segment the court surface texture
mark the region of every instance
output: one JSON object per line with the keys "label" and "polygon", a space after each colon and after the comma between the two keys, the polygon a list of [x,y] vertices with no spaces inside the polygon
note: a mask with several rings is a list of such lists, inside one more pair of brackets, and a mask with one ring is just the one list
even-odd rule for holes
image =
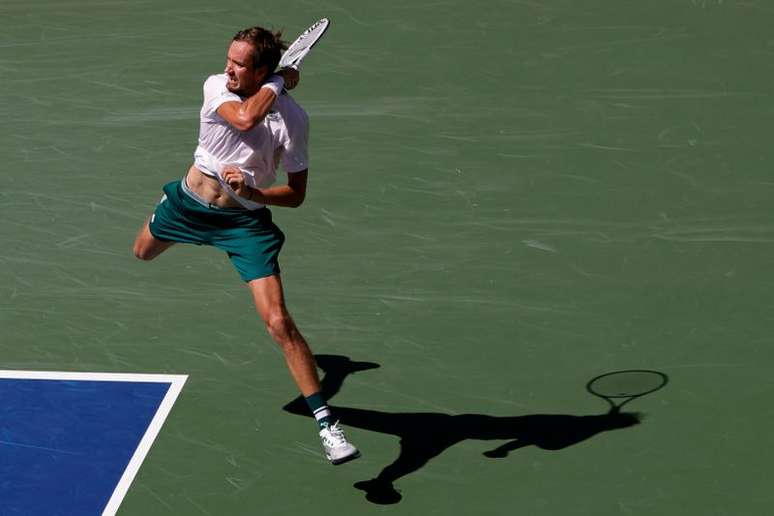
{"label": "court surface texture", "polygon": [[[82,0],[3,0],[0,4],[0,151],[3,158],[0,213],[0,515],[98,515],[146,435],[158,433],[116,508],[119,516],[301,514],[492,515],[767,515],[774,500],[764,473],[771,465],[774,298],[773,148],[774,5],[763,0],[427,1],[290,0],[278,3]],[[288,40],[324,15],[333,23],[305,62],[295,97],[311,116],[309,194],[301,209],[272,209],[287,238],[281,260],[289,309],[318,357],[327,393],[363,458],[339,467],[329,466],[277,348],[258,321],[248,292],[224,255],[213,248],[176,245],[152,263],[140,262],[130,252],[135,234],[162,194],[162,184],[182,177],[193,159],[204,79],[222,71],[228,42],[238,29],[257,24],[283,30]],[[608,404],[585,389],[590,378],[629,368],[656,371],[669,380],[661,389],[626,404],[623,416],[607,415]],[[116,377],[61,376],[60,372],[153,376],[124,384]],[[89,481],[74,459],[105,482]],[[173,407],[167,395],[182,385]],[[58,373],[45,381],[32,372]]]}

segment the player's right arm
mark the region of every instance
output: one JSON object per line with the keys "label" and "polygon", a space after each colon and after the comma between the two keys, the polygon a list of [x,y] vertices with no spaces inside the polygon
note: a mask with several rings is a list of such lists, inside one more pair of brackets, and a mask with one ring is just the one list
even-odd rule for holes
{"label": "player's right arm", "polygon": [[269,112],[277,96],[273,88],[266,86],[259,89],[256,93],[243,102],[235,101],[225,102],[218,107],[217,113],[232,126],[241,131],[248,131],[261,122]]}
{"label": "player's right arm", "polygon": [[271,109],[277,97],[284,87],[291,89],[297,85],[299,79],[297,70],[287,69],[278,72],[255,93],[243,102],[235,101],[225,102],[218,107],[217,113],[232,126],[241,131],[246,131],[251,129],[262,121]]}

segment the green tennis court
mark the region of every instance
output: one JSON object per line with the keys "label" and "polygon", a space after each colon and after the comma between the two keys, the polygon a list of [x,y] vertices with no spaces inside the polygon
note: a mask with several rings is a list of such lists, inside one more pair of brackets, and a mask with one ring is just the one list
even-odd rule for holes
{"label": "green tennis court", "polygon": [[[771,126],[774,122],[774,5],[762,0],[525,0],[393,2],[338,0],[253,3],[223,1],[2,0],[0,8],[0,154],[5,159],[0,198],[0,345],[4,369],[189,375],[187,383],[118,511],[119,515],[389,514],[402,515],[764,515],[774,499],[763,474],[768,468],[774,421],[772,410],[774,240]],[[295,98],[311,116],[309,194],[302,208],[271,210],[287,237],[281,260],[289,308],[328,373],[326,386],[363,458],[335,469],[325,461],[312,420],[285,406],[298,395],[279,351],[258,321],[248,292],[224,255],[211,247],[176,246],[152,263],[140,262],[130,252],[134,236],[159,199],[163,183],[182,177],[193,159],[204,79],[222,71],[227,44],[237,30],[256,23],[283,30],[289,40],[321,16],[331,18],[331,29],[305,61]],[[645,414],[640,424],[616,427],[603,417],[609,405],[586,390],[587,381],[604,373],[632,369],[656,370],[670,379],[663,388],[629,402],[623,410]],[[372,487],[381,473],[399,496]]]}

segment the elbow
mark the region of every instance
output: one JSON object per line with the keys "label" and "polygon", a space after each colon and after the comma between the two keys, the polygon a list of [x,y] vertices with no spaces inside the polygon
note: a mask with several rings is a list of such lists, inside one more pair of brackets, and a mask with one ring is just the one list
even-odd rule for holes
{"label": "elbow", "polygon": [[231,124],[238,130],[244,132],[251,130],[256,125],[256,121],[245,117],[241,117],[235,121]]}
{"label": "elbow", "polygon": [[229,122],[232,126],[238,130],[243,132],[248,131],[254,127],[259,123],[260,119],[251,116],[248,112],[240,110]]}
{"label": "elbow", "polygon": [[300,207],[303,203],[305,199],[305,192],[299,192],[298,194],[293,197],[290,203],[290,207],[295,208],[296,208]]}

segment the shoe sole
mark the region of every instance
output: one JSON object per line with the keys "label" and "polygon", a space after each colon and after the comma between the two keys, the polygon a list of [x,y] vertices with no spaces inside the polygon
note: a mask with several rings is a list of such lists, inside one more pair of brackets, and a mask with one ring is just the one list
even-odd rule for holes
{"label": "shoe sole", "polygon": [[357,452],[348,456],[338,459],[334,460],[329,457],[331,456],[327,456],[328,460],[330,461],[332,465],[340,465],[358,458],[362,455],[361,454],[358,450]]}

